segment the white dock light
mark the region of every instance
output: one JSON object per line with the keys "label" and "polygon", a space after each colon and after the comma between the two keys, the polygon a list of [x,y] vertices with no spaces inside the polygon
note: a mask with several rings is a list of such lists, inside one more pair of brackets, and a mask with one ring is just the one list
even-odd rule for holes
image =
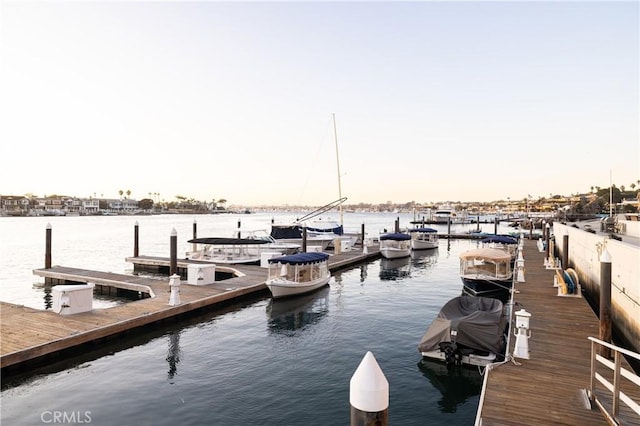
{"label": "white dock light", "polygon": [[170,277],[169,285],[170,287],[170,292],[169,305],[174,306],[181,304],[180,297],[180,283],[181,285],[180,275],[175,274]]}
{"label": "white dock light", "polygon": [[529,352],[528,340],[531,335],[529,325],[531,314],[522,308],[521,310],[515,312],[516,320],[516,330],[515,332],[516,340],[514,352],[514,357],[526,359],[530,359]]}

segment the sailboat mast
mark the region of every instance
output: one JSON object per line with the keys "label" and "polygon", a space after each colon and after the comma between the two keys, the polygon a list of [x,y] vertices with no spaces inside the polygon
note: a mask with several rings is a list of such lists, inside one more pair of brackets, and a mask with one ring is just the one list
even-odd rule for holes
{"label": "sailboat mast", "polygon": [[[341,182],[341,175],[340,168],[339,153],[338,146],[337,131],[336,126],[335,113],[332,114],[333,119],[334,137],[336,153],[338,183],[339,199],[342,199]],[[340,216],[340,224],[343,225],[343,215],[342,202],[339,206]]]}

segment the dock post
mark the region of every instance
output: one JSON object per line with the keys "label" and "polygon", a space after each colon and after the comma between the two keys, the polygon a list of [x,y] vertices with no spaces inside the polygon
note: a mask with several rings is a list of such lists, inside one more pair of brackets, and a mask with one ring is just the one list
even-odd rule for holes
{"label": "dock post", "polygon": [[447,230],[448,238],[451,239],[451,217],[447,217]]}
{"label": "dock post", "polygon": [[380,426],[388,426],[389,384],[370,350],[366,354],[350,380],[350,403],[351,407],[350,416],[350,426],[367,426],[371,425]]}
{"label": "dock post", "polygon": [[45,269],[50,269],[51,267],[52,255],[52,227],[50,223],[48,223],[46,227],[46,231],[45,254]]}
{"label": "dock post", "polygon": [[563,250],[562,263],[562,267],[565,269],[569,268],[569,235],[565,232],[563,236]]}
{"label": "dock post", "polygon": [[133,256],[138,258],[139,254],[139,224],[137,220],[134,225],[134,245]]}
{"label": "dock post", "polygon": [[365,234],[365,225],[363,222],[361,225],[361,239],[363,250],[363,254],[367,254],[368,252],[368,248],[366,243]]}
{"label": "dock post", "polygon": [[307,252],[307,230],[306,226],[303,226],[302,231],[302,252]]}
{"label": "dock post", "polygon": [[395,232],[398,233],[400,232],[400,221],[399,217],[397,217],[395,223]]}
{"label": "dock post", "polygon": [[543,231],[545,239],[546,247],[546,257],[547,261],[550,261],[550,226],[548,223],[545,225],[543,225]]}
{"label": "dock post", "polygon": [[241,220],[238,220],[237,225],[237,238],[241,238]]}
{"label": "dock post", "polygon": [[[197,223],[195,219],[194,220],[192,227],[192,238],[195,239],[197,238]],[[195,252],[197,251],[197,245],[195,242],[192,246],[192,251]]]}
{"label": "dock post", "polygon": [[494,234],[498,235],[498,230],[499,220],[497,216],[494,219]]}
{"label": "dock post", "polygon": [[170,239],[170,266],[169,275],[172,276],[177,274],[177,232],[174,227],[172,229]]}
{"label": "dock post", "polygon": [[[600,340],[610,343],[612,342],[612,329],[611,306],[611,295],[612,259],[606,248],[600,257],[600,291],[599,314],[600,319],[599,336]],[[610,349],[600,344],[600,355],[609,359],[611,356]]]}

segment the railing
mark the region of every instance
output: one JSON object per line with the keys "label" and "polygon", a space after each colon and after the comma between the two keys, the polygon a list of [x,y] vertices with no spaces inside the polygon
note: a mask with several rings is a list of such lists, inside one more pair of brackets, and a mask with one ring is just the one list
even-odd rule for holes
{"label": "railing", "polygon": [[[620,424],[619,420],[620,410],[620,403],[622,402],[640,417],[640,405],[621,390],[621,379],[625,378],[640,388],[640,377],[633,372],[621,367],[622,355],[627,355],[640,361],[640,354],[619,347],[608,343],[593,337],[589,337],[591,344],[591,374],[590,381],[589,398],[592,404],[596,404],[607,420],[609,424],[616,425]],[[611,410],[609,411],[598,397],[596,393],[596,385],[597,381],[601,384],[610,392],[612,397]],[[602,365],[613,372],[613,384],[597,371],[598,363]],[[606,357],[598,354],[598,349],[606,351],[612,351],[614,360],[613,362]]]}

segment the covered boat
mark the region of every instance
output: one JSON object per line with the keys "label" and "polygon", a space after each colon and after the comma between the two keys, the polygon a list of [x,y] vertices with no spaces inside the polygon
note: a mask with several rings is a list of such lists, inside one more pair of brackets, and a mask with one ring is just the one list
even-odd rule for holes
{"label": "covered boat", "polygon": [[284,297],[307,293],[327,285],[331,277],[328,265],[329,254],[317,252],[308,252],[291,255],[272,258],[268,260],[268,277],[266,283],[274,298]]}
{"label": "covered boat", "polygon": [[204,245],[202,249],[191,251],[186,253],[187,259],[207,261],[217,263],[231,264],[252,263],[256,264],[260,262],[260,252],[255,247],[267,244],[268,241],[256,239],[241,238],[211,237],[188,239],[188,243]]}
{"label": "covered boat", "polygon": [[410,243],[411,239],[410,235],[406,233],[397,232],[395,233],[387,233],[380,235],[379,239],[380,245],[379,247],[380,253],[384,258],[391,259],[411,256],[411,247]]}
{"label": "covered boat", "polygon": [[468,250],[460,255],[460,276],[464,286],[464,291],[473,296],[498,296],[511,290],[513,285],[513,279],[512,258],[510,253],[506,250],[495,248],[479,248],[481,249]]}
{"label": "covered boat", "polygon": [[444,305],[423,336],[418,346],[422,356],[443,361],[448,365],[458,365],[462,364],[484,366],[504,356],[506,337],[506,331],[508,322],[504,312],[504,305],[499,299],[461,295],[450,300]]}
{"label": "covered boat", "polygon": [[409,229],[408,228],[408,232],[411,237],[411,250],[420,250],[436,248],[438,247],[439,241],[437,230],[432,228],[426,227],[418,227]]}

